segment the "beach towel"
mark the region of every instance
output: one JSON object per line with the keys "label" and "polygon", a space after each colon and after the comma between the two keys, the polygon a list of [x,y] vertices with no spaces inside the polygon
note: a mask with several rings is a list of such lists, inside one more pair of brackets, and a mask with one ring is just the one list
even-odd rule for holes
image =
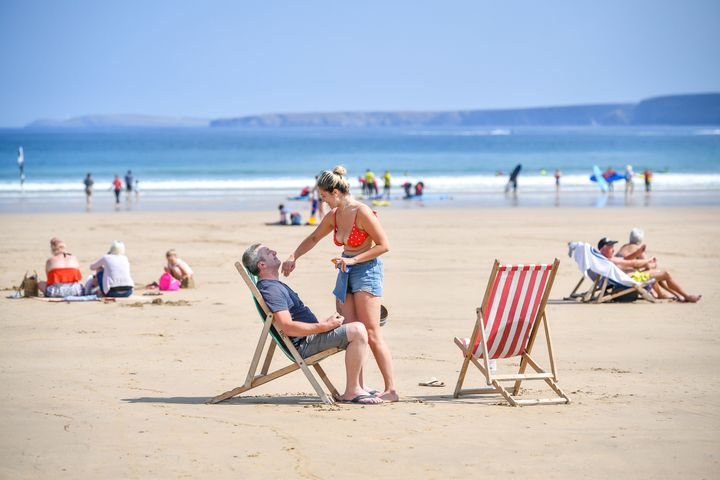
{"label": "beach towel", "polygon": [[620,269],[596,249],[589,244],[581,242],[568,242],[569,251],[569,255],[574,258],[578,267],[582,274],[594,281],[597,274],[607,277],[610,281],[623,286],[630,287],[637,285],[638,283]]}

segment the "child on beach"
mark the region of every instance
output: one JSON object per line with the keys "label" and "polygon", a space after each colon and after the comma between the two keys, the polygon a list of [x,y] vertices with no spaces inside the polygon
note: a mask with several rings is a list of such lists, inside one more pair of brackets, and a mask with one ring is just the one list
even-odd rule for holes
{"label": "child on beach", "polygon": [[195,288],[194,277],[194,273],[190,266],[183,260],[178,257],[177,253],[174,249],[170,249],[166,253],[167,264],[164,268],[165,272],[169,273],[177,280],[181,282],[181,288]]}

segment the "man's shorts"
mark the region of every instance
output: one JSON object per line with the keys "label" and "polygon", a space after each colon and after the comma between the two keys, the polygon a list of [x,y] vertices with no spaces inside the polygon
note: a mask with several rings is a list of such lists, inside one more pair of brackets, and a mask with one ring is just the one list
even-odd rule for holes
{"label": "man's shorts", "polygon": [[640,283],[648,281],[651,277],[649,273],[647,272],[639,271],[635,271],[629,276],[635,281]]}
{"label": "man's shorts", "polygon": [[304,338],[304,342],[300,346],[298,350],[302,358],[307,358],[315,354],[331,348],[336,347],[343,349],[347,347],[348,343],[347,334],[347,325],[342,325],[332,331],[310,335]]}

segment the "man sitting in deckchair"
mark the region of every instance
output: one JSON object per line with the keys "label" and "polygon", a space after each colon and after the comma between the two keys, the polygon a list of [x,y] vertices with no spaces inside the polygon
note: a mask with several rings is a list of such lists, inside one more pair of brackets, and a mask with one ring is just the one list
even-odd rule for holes
{"label": "man sitting in deckchair", "polygon": [[[630,275],[635,281],[642,282],[654,278],[659,286],[673,293],[677,299],[684,302],[694,303],[700,300],[701,295],[690,295],[683,290],[672,277],[668,271],[662,271],[657,269],[657,262],[655,257],[648,259],[634,259],[628,260],[621,257],[615,256],[615,247],[616,241],[604,237],[598,241],[598,250],[619,268]],[[661,298],[667,298],[662,290],[656,290]],[[640,269],[648,269],[645,271],[640,271]]]}
{"label": "man sitting in deckchair", "polygon": [[381,399],[363,390],[360,385],[360,373],[368,355],[368,334],[363,324],[359,322],[342,324],[344,318],[337,313],[320,322],[312,312],[289,286],[279,280],[279,269],[282,263],[277,256],[277,252],[261,244],[254,244],[245,251],[242,258],[243,264],[248,271],[259,278],[257,286],[266,304],[273,313],[273,323],[276,328],[288,335],[302,357],[306,358],[332,347],[345,348],[346,386],[345,392],[335,401],[362,404],[376,404],[383,403]]}

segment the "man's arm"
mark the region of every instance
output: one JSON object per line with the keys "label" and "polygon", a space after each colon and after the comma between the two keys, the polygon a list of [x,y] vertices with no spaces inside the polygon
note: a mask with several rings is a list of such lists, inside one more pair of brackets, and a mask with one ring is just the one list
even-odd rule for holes
{"label": "man's arm", "polygon": [[623,258],[619,257],[612,257],[610,260],[617,266],[624,271],[641,269],[644,268],[652,268],[652,265],[655,259],[639,259],[627,260]]}
{"label": "man's arm", "polygon": [[338,314],[328,317],[325,321],[318,323],[314,323],[296,322],[292,320],[289,310],[284,310],[273,313],[273,320],[276,327],[288,336],[306,336],[325,332],[333,330],[341,325],[343,320],[342,316]]}

